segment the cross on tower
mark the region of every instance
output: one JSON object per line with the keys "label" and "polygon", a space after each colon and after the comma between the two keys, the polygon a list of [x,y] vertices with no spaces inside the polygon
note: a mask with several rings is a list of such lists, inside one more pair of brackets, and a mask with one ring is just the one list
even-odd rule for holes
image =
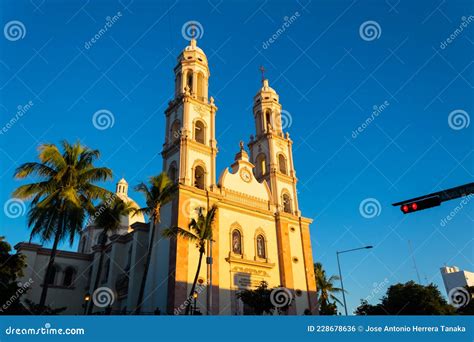
{"label": "cross on tower", "polygon": [[262,75],[262,85],[265,79],[265,75],[264,74],[266,70],[265,69],[263,66],[260,66],[259,70],[261,71]]}

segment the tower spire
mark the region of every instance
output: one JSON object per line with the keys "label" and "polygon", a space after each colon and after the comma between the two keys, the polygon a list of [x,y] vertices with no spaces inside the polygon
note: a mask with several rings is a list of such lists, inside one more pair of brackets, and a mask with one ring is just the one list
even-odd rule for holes
{"label": "tower spire", "polygon": [[262,66],[260,66],[259,71],[260,69],[262,76],[262,80],[261,78],[262,84],[263,84],[265,80],[265,71],[266,71],[264,67]]}

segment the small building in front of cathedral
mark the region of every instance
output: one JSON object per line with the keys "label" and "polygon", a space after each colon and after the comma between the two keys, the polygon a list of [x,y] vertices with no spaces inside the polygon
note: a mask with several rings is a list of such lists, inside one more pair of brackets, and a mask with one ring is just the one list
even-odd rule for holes
{"label": "small building in front of cathedral", "polygon": [[[162,152],[163,170],[179,187],[176,198],[161,208],[161,221],[155,228],[152,259],[145,289],[143,311],[182,314],[184,306],[192,299],[200,313],[216,315],[238,315],[252,313],[237,296],[240,291],[254,288],[264,281],[268,283],[269,288],[284,287],[291,296],[290,305],[286,313],[291,315],[316,314],[316,288],[309,228],[311,220],[302,216],[299,210],[291,140],[288,133],[283,132],[281,113],[282,109],[278,95],[265,79],[254,98],[253,111],[255,131],[247,145],[249,152],[241,144],[230,167],[217,174],[216,167],[217,145],[215,128],[217,108],[213,98],[208,95],[209,68],[206,55],[193,38],[179,56],[175,70],[175,94],[165,112],[165,139]],[[108,238],[107,253],[101,285],[114,292],[113,312],[128,312],[135,308],[151,226],[143,217],[124,217],[120,231]],[[99,262],[97,244],[100,230],[92,222],[83,230],[78,252],[61,251],[57,258],[57,278],[48,280],[53,286],[47,302],[57,307],[63,303],[71,304],[67,313],[81,313],[84,297],[90,289]],[[198,276],[198,286],[194,297],[190,299],[190,292],[198,265],[199,253],[195,243],[180,236],[170,239],[164,238],[162,233],[165,228],[175,226],[187,228],[191,219],[197,215],[197,208],[209,209],[213,205],[219,207],[213,229],[213,241],[207,244],[205,261]],[[38,245],[21,243],[16,246],[18,252],[27,255],[28,265],[34,271],[25,273],[25,280],[31,277],[41,283],[47,262],[48,250]],[[127,195],[128,184],[123,180],[117,184],[116,194],[126,201],[134,203]],[[33,300],[40,295],[37,290],[27,294]]]}

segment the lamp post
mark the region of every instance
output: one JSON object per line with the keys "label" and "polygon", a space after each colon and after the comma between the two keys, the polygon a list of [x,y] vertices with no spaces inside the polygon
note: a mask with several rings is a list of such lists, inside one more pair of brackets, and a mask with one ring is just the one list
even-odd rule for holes
{"label": "lamp post", "polygon": [[197,303],[198,294],[196,290],[193,294],[194,302],[193,316],[194,315],[196,315]]}
{"label": "lamp post", "polygon": [[344,288],[342,275],[339,257],[339,254],[345,253],[358,250],[365,249],[370,249],[374,247],[372,246],[364,246],[366,247],[361,247],[347,250],[341,251],[336,251],[339,274],[341,285],[342,292],[344,305],[345,315],[347,316],[348,314]]}
{"label": "lamp post", "polygon": [[89,302],[91,298],[89,293],[86,293],[84,297],[84,302],[83,306],[84,308],[84,315],[86,315]]}

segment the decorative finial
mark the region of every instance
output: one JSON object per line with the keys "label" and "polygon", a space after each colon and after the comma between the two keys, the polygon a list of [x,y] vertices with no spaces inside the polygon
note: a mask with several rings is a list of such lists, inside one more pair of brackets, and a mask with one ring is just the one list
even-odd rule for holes
{"label": "decorative finial", "polygon": [[260,66],[259,70],[261,71],[262,77],[262,85],[264,82],[265,78],[265,74],[264,74],[266,70],[265,69],[263,66]]}
{"label": "decorative finial", "polygon": [[240,150],[243,151],[244,149],[244,142],[241,140],[239,144],[240,146]]}

